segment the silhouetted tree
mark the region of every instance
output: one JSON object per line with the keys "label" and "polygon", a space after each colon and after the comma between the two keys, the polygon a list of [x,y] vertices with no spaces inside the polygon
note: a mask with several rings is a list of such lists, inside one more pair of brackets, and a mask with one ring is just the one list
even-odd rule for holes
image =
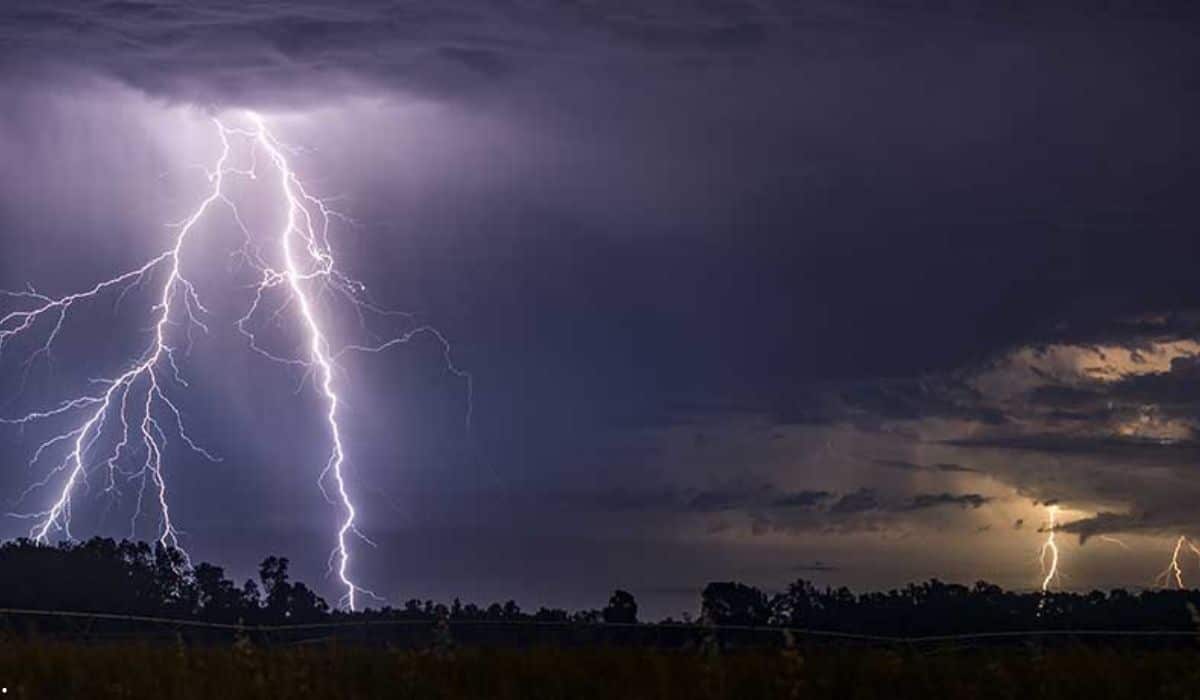
{"label": "silhouetted tree", "polygon": [[623,590],[614,590],[607,605],[602,612],[603,620],[607,623],[623,623],[627,624],[636,623],[638,607],[633,595]]}
{"label": "silhouetted tree", "polygon": [[225,622],[235,621],[246,614],[244,594],[234,586],[233,582],[226,578],[221,567],[201,562],[194,567],[193,572],[197,594],[196,599],[201,613],[207,619]]}
{"label": "silhouetted tree", "polygon": [[597,610],[581,610],[571,614],[569,618],[571,622],[579,624],[597,624],[603,620],[601,611]]}
{"label": "silhouetted tree", "polygon": [[711,623],[721,625],[765,625],[770,621],[771,609],[766,595],[756,588],[735,582],[711,582],[702,591],[702,615]]}
{"label": "silhouetted tree", "polygon": [[289,591],[288,559],[273,556],[269,556],[260,563],[259,577],[263,585],[263,589],[266,593],[266,609],[272,613],[282,614],[286,607],[286,602]]}
{"label": "silhouetted tree", "polygon": [[[327,603],[303,583],[290,580],[287,558],[267,557],[258,569],[261,586],[252,579],[238,588],[220,567],[205,563],[189,564],[181,552],[161,545],[97,538],[83,542],[68,542],[50,546],[23,539],[0,544],[0,607],[110,613],[198,619],[230,623],[269,624],[344,619],[382,619],[570,622],[580,624],[637,621],[637,603],[627,591],[614,591],[604,610],[569,611],[540,607],[536,613],[524,613],[514,601],[481,606],[456,600],[448,607],[430,600],[409,600],[402,608],[330,613]],[[713,582],[704,588],[701,599],[701,617],[715,625],[784,625],[824,630],[897,635],[922,635],[1039,629],[1196,631],[1189,609],[1200,606],[1200,590],[1023,593],[1008,591],[982,581],[968,587],[934,579],[892,590],[857,594],[846,588],[819,588],[801,579],[769,599],[758,589],[736,582]]]}
{"label": "silhouetted tree", "polygon": [[775,596],[771,601],[771,622],[783,626],[802,627],[811,626],[819,617],[820,594],[810,581],[799,579],[788,586],[786,591]]}
{"label": "silhouetted tree", "polygon": [[533,616],[534,620],[542,622],[565,622],[569,620],[569,615],[566,610],[558,609],[549,609],[541,606]]}
{"label": "silhouetted tree", "polygon": [[271,556],[264,559],[260,566],[260,579],[266,592],[266,611],[271,618],[292,622],[302,622],[315,621],[323,617],[328,611],[327,603],[302,583],[290,583],[288,571],[289,559]]}

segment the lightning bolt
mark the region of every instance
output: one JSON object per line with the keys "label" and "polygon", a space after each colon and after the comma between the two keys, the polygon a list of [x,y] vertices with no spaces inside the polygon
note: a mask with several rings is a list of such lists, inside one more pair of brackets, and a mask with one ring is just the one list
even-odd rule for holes
{"label": "lightning bolt", "polygon": [[1043,593],[1048,592],[1051,584],[1057,582],[1059,577],[1059,550],[1055,538],[1057,526],[1057,505],[1047,505],[1047,516],[1048,520],[1046,530],[1048,534],[1040,549],[1040,560],[1043,576],[1041,587]]}
{"label": "lightning bolt", "polygon": [[1171,581],[1174,580],[1176,588],[1182,591],[1185,587],[1182,576],[1182,569],[1178,560],[1185,544],[1194,554],[1200,556],[1200,549],[1185,536],[1181,535],[1176,540],[1168,566],[1159,574],[1155,581],[1156,585],[1163,587],[1169,587]]}
{"label": "lightning bolt", "polygon": [[[115,294],[117,306],[133,290],[160,275],[152,336],[144,350],[123,371],[91,381],[93,387],[47,408],[10,418],[0,418],[0,423],[21,426],[56,420],[72,421],[68,428],[39,444],[28,464],[36,466],[60,449],[64,452],[44,478],[24,491],[21,500],[62,476],[56,499],[43,511],[11,514],[36,521],[29,536],[44,544],[56,533],[70,539],[73,500],[92,472],[103,470],[107,479],[103,493],[118,494],[118,476],[139,483],[136,505],[130,526],[132,534],[141,515],[146,489],[152,489],[160,517],[157,541],[184,553],[171,517],[163,458],[169,432],[200,456],[217,462],[218,458],[192,440],[172,392],[188,386],[177,362],[181,341],[190,349],[193,329],[208,332],[204,319],[210,313],[185,273],[186,250],[200,221],[217,205],[227,208],[246,240],[236,255],[260,276],[247,312],[235,323],[252,350],[271,361],[303,368],[322,398],[330,450],[316,483],[325,497],[342,511],[328,565],[346,591],[339,604],[354,611],[360,594],[374,595],[351,578],[351,537],[371,542],[357,530],[357,511],[348,485],[344,431],[339,410],[343,402],[337,387],[338,359],[347,352],[379,353],[420,336],[432,336],[440,345],[447,370],[466,381],[468,426],[472,403],[470,375],[453,365],[449,341],[433,327],[421,325],[394,337],[334,348],[318,312],[318,301],[331,293],[352,305],[365,332],[367,315],[409,317],[377,306],[368,299],[364,285],[338,271],[329,238],[330,221],[344,217],[307,190],[287,158],[291,150],[277,138],[259,114],[246,113],[250,128],[230,127],[215,117],[211,119],[222,145],[212,170],[205,170],[209,187],[205,198],[177,228],[172,247],[140,266],[103,281],[82,292],[54,298],[32,290],[0,293],[21,307],[0,317],[0,352],[17,337],[30,336],[41,339],[25,363],[26,369],[39,358],[49,358],[65,324],[81,303]],[[225,187],[230,178],[258,179],[260,151],[275,174],[285,222],[273,237],[275,256],[263,251]],[[254,330],[265,315],[272,322],[294,307],[306,339],[304,355],[295,357],[264,347]],[[237,168],[231,162],[235,139],[250,155],[250,167]],[[133,468],[126,466],[133,454],[142,454]],[[281,297],[272,311],[266,308],[273,296]]]}
{"label": "lightning bolt", "polygon": [[1108,535],[1099,535],[1098,538],[1102,541],[1117,545],[1123,549],[1128,550],[1131,548],[1121,539]]}

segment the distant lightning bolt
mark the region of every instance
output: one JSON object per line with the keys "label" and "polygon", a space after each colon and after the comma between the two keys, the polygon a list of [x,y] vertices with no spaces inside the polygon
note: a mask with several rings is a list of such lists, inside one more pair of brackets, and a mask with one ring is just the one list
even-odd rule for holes
{"label": "distant lightning bolt", "polygon": [[1042,568],[1043,578],[1041,585],[1042,593],[1048,592],[1050,586],[1058,580],[1059,574],[1058,568],[1059,564],[1059,550],[1055,538],[1057,526],[1057,505],[1048,505],[1047,510],[1048,522],[1046,528],[1048,534],[1040,550],[1040,560]]}
{"label": "distant lightning bolt", "polygon": [[1185,588],[1182,569],[1179,559],[1182,549],[1185,545],[1195,554],[1200,556],[1200,549],[1185,536],[1181,535],[1176,540],[1168,566],[1159,574],[1155,581],[1156,585],[1163,587],[1169,587],[1171,581],[1174,580],[1176,589],[1182,590]]}
{"label": "distant lightning bolt", "polygon": [[[0,352],[18,336],[34,335],[46,327],[44,340],[26,361],[26,367],[39,357],[48,356],[77,303],[115,292],[117,304],[133,289],[165,270],[152,312],[157,314],[148,346],[126,371],[92,381],[97,390],[76,395],[53,406],[13,418],[0,418],[1,423],[21,426],[78,415],[76,424],[42,442],[32,454],[31,467],[64,446],[66,453],[44,478],[28,488],[22,498],[65,473],[57,498],[45,511],[12,515],[36,520],[30,536],[44,543],[56,532],[71,539],[72,498],[91,472],[103,467],[107,474],[105,492],[116,493],[118,474],[140,483],[131,529],[137,524],[146,490],[152,485],[161,519],[158,540],[165,546],[179,548],[178,533],[171,519],[162,459],[169,429],[190,449],[211,460],[218,459],[194,442],[186,430],[182,413],[167,391],[169,386],[188,387],[176,361],[177,340],[170,330],[183,325],[189,345],[193,328],[209,331],[202,318],[209,313],[184,272],[185,246],[197,224],[217,202],[229,208],[246,241],[236,254],[261,275],[248,311],[236,323],[237,330],[248,338],[251,349],[272,361],[303,367],[313,378],[325,405],[324,417],[332,447],[317,482],[327,499],[343,510],[329,566],[346,590],[341,603],[353,611],[359,593],[371,594],[351,579],[351,534],[369,542],[356,528],[357,512],[347,484],[344,432],[339,419],[340,398],[335,381],[338,360],[346,351],[380,352],[421,335],[431,336],[440,344],[447,369],[467,382],[467,421],[470,422],[471,376],[453,365],[446,337],[430,326],[419,326],[393,338],[333,350],[316,308],[317,292],[332,292],[352,305],[365,329],[365,314],[400,315],[377,307],[365,297],[365,286],[338,271],[329,241],[330,220],[342,216],[305,188],[285,155],[286,147],[273,135],[260,115],[248,113],[252,129],[232,128],[213,118],[222,148],[212,171],[207,173],[210,189],[199,205],[178,227],[172,247],[137,268],[98,283],[86,291],[57,298],[32,291],[0,293],[26,307],[0,317]],[[276,172],[286,221],[276,236],[277,263],[271,265],[224,187],[228,176],[256,179],[260,149]],[[307,339],[304,357],[291,357],[263,346],[253,330],[272,292],[284,297],[268,318],[275,321],[288,308],[295,308]],[[232,139],[246,142],[252,165],[240,169],[230,165]],[[135,470],[121,466],[134,451],[145,453]],[[117,424],[105,452],[96,452],[111,423]],[[332,498],[325,484],[331,481],[337,496]]]}

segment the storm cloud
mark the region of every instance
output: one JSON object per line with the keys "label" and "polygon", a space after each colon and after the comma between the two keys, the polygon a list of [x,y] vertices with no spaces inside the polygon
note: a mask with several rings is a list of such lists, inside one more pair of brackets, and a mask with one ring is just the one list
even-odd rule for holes
{"label": "storm cloud", "polygon": [[[1192,509],[1200,409],[1200,307],[1194,201],[1200,162],[1194,5],[1050,2],[1022,8],[979,2],[943,8],[849,0],[830,2],[292,2],[7,2],[0,11],[0,287],[67,293],[159,250],[163,230],[193,203],[215,143],[206,116],[259,109],[296,148],[297,168],[353,220],[334,231],[340,256],[380,303],[437,326],[475,379],[471,428],[464,426],[465,398],[434,342],[347,362],[345,381],[365,527],[380,550],[362,557],[364,581],[392,596],[515,598],[543,605],[594,606],[610,585],[625,585],[668,613],[708,575],[779,586],[800,570],[834,583],[879,586],[925,575],[986,575],[1013,586],[1028,583],[1048,500],[1061,503],[1061,527],[1095,557],[1100,533],[1157,539],[1200,530]],[[197,374],[224,370],[184,406],[200,434],[227,451],[220,465],[178,463],[191,546],[246,572],[268,550],[292,556],[301,575],[320,581],[331,515],[309,469],[320,446],[295,376],[253,364],[233,337],[215,329],[190,359]],[[70,327],[68,338],[105,340],[93,361],[67,351],[29,375],[6,354],[0,377],[9,409],[120,361],[115,330],[138,331],[136,298],[123,315]],[[22,493],[32,435],[3,432],[4,491]],[[1142,559],[1111,561],[1113,581],[1141,580]],[[227,249],[205,259],[224,270]]]}

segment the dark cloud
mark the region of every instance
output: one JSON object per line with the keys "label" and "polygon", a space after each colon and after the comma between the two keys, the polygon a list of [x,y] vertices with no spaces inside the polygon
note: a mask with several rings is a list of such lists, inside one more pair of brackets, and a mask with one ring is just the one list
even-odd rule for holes
{"label": "dark cloud", "polygon": [[640,51],[642,62],[689,57],[711,58],[765,47],[772,35],[795,35],[787,17],[743,5],[685,7],[674,3],[653,2],[634,8],[611,2],[578,6],[539,1],[519,7],[471,0],[455,0],[428,7],[386,0],[361,0],[332,4],[295,0],[252,5],[209,2],[169,5],[153,3],[80,0],[53,4],[14,2],[0,11],[0,45],[9,63],[68,69],[85,66],[155,94],[192,101],[224,103],[277,99],[315,101],[335,92],[358,92],[385,87],[437,94],[480,89],[519,70],[531,71],[564,60],[579,61],[606,55],[617,61],[623,52]]}
{"label": "dark cloud", "polygon": [[1200,312],[1193,308],[1171,309],[1167,308],[1115,316],[1111,313],[1078,309],[1068,318],[1064,318],[1040,335],[1028,338],[1028,343],[1044,345],[1066,343],[1094,347],[1113,345],[1143,349],[1152,348],[1157,341],[1181,338],[1200,338]]}
{"label": "dark cloud", "polygon": [[1057,408],[1075,409],[1094,408],[1105,401],[1105,394],[1095,389],[1050,384],[1036,387],[1026,395],[1028,400],[1038,405]]}
{"label": "dark cloud", "polygon": [[[348,265],[386,304],[419,311],[452,338],[456,360],[478,378],[473,429],[463,436],[460,388],[441,383],[438,350],[370,359],[359,368],[385,404],[347,403],[357,431],[354,469],[392,497],[369,501],[362,517],[386,533],[435,522],[438,548],[416,538],[380,555],[379,580],[408,580],[393,568],[423,556],[434,569],[462,560],[453,543],[471,541],[492,575],[522,581],[529,558],[560,562],[624,553],[615,574],[680,581],[659,553],[684,531],[703,543],[676,557],[709,574],[704,562],[751,567],[773,537],[737,550],[743,534],[898,534],[929,523],[970,535],[1005,490],[1102,514],[1062,526],[1068,532],[1187,529],[1200,409],[1200,370],[1194,357],[1163,361],[1163,346],[1200,337],[1194,204],[1199,158],[1195,4],[1043,2],[1032,8],[974,1],[936,9],[864,0],[811,4],[784,2],[391,2],[17,2],[0,6],[0,153],[0,287],[64,289],[137,258],[195,193],[184,176],[197,136],[166,116],[178,103],[278,110],[307,177],[340,195],[361,225],[337,241]],[[284,375],[253,397],[236,378],[218,389],[240,397],[240,410],[221,410],[217,391],[187,407],[203,432],[233,443],[225,466],[178,472],[220,483],[193,486],[181,518],[205,518],[204,497],[223,502],[222,518],[276,514],[318,578],[325,564],[297,515],[323,509],[272,487],[313,454],[311,421]],[[887,578],[872,566],[912,572],[936,554],[921,551],[908,569],[877,553],[896,544],[855,542],[871,567],[827,551],[848,575]],[[189,526],[205,546],[254,565],[248,543]],[[18,435],[0,457],[20,465],[28,456]],[[492,558],[478,531],[506,543],[505,557]],[[551,518],[559,541],[536,550]],[[219,366],[243,368],[226,347]],[[84,371],[65,356],[56,371]]]}
{"label": "dark cloud", "polygon": [[1181,534],[1192,535],[1200,530],[1200,525],[1196,522],[1192,505],[1195,495],[1194,491],[1181,489],[1154,492],[1129,499],[1131,503],[1129,510],[1118,512],[1102,510],[1091,516],[1060,523],[1056,529],[1078,535],[1082,543],[1093,537],[1106,534],[1135,533],[1175,537]]}
{"label": "dark cloud", "polygon": [[828,529],[845,531],[878,529],[883,520],[894,521],[914,512],[930,510],[943,506],[955,506],[965,509],[979,509],[993,499],[976,493],[919,493],[908,496],[895,495],[883,496],[874,489],[864,487],[840,494],[824,490],[784,491],[768,483],[740,481],[700,490],[679,487],[641,490],[621,488],[606,491],[571,493],[541,499],[543,505],[557,500],[572,508],[582,508],[602,513],[640,514],[648,518],[659,518],[682,514],[718,515],[716,519],[709,520],[706,527],[710,535],[735,529],[738,522],[748,523],[751,534],[760,535],[775,530],[795,532]]}
{"label": "dark cloud", "polygon": [[825,416],[828,421],[846,420],[852,413],[860,423],[868,424],[878,421],[907,421],[932,418],[942,418],[970,420],[992,425],[1003,424],[1008,418],[1002,410],[983,401],[979,392],[953,373],[916,379],[864,382],[836,390],[836,413]]}
{"label": "dark cloud", "polygon": [[933,465],[933,469],[940,472],[949,473],[978,473],[978,470],[952,463],[939,463]]}
{"label": "dark cloud", "polygon": [[843,495],[829,508],[829,512],[837,515],[862,513],[878,509],[880,504],[874,490],[865,487],[853,492]]}
{"label": "dark cloud", "polygon": [[954,494],[943,492],[934,494],[919,494],[913,497],[911,502],[904,508],[910,510],[919,510],[947,505],[958,506],[964,508],[978,508],[988,503],[991,499],[982,495],[973,493],[961,494]]}
{"label": "dark cloud", "polygon": [[1171,407],[1185,415],[1194,416],[1200,413],[1197,409],[1200,405],[1200,357],[1179,357],[1172,359],[1168,371],[1131,376],[1118,382],[1105,393],[1110,400],[1135,401],[1161,407]]}
{"label": "dark cloud", "polygon": [[958,464],[950,463],[940,463],[929,465],[923,465],[903,460],[889,459],[877,459],[872,462],[878,465],[903,471],[918,472],[966,473],[976,473],[976,470]]}
{"label": "dark cloud", "polygon": [[478,3],[448,3],[435,9],[388,2],[352,2],[333,5],[298,0],[254,5],[203,3],[166,6],[155,3],[82,2],[7,6],[0,27],[8,60],[54,67],[86,66],[154,93],[203,103],[286,97],[316,100],[331,89],[361,91],[365,82],[432,91],[456,89],[503,75],[509,54],[536,53],[530,32],[515,33],[488,20],[488,7]]}
{"label": "dark cloud", "polygon": [[948,505],[975,509],[987,504],[991,499],[976,493],[956,494],[945,492],[916,494],[908,502],[889,504],[882,502],[874,490],[864,488],[844,495],[829,507],[829,513],[836,515],[845,515],[863,513],[873,511],[886,511],[899,512],[923,510]]}
{"label": "dark cloud", "polygon": [[782,491],[770,484],[734,481],[718,487],[697,490],[680,487],[653,489],[618,488],[604,491],[564,494],[561,498],[566,503],[614,512],[638,510],[707,513],[717,513],[733,511],[786,510],[813,510],[835,497],[834,493],[822,490]]}
{"label": "dark cloud", "polygon": [[1096,516],[1061,524],[1055,530],[1078,534],[1081,542],[1085,542],[1091,537],[1107,533],[1130,532],[1159,529],[1170,520],[1166,518],[1159,518],[1157,526],[1154,519],[1142,514],[1127,514],[1100,512]]}
{"label": "dark cloud", "polygon": [[811,508],[833,497],[834,494],[826,491],[798,491],[800,492],[785,493],[780,495],[773,500],[771,505],[778,508]]}
{"label": "dark cloud", "polygon": [[908,461],[892,459],[877,459],[872,462],[877,465],[904,471],[923,471],[928,468],[923,465],[919,465]]}
{"label": "dark cloud", "polygon": [[724,487],[705,490],[697,493],[688,500],[687,505],[688,509],[699,512],[715,512],[747,507],[761,502],[773,492],[773,487],[768,484],[754,484],[737,482]]}
{"label": "dark cloud", "polygon": [[1198,455],[1199,444],[1190,440],[1182,441],[1108,435],[1076,436],[1052,433],[1010,436],[998,436],[948,440],[944,444],[965,448],[1013,450],[1058,454],[1092,456],[1108,459],[1119,459],[1130,460],[1140,465],[1177,464]]}

